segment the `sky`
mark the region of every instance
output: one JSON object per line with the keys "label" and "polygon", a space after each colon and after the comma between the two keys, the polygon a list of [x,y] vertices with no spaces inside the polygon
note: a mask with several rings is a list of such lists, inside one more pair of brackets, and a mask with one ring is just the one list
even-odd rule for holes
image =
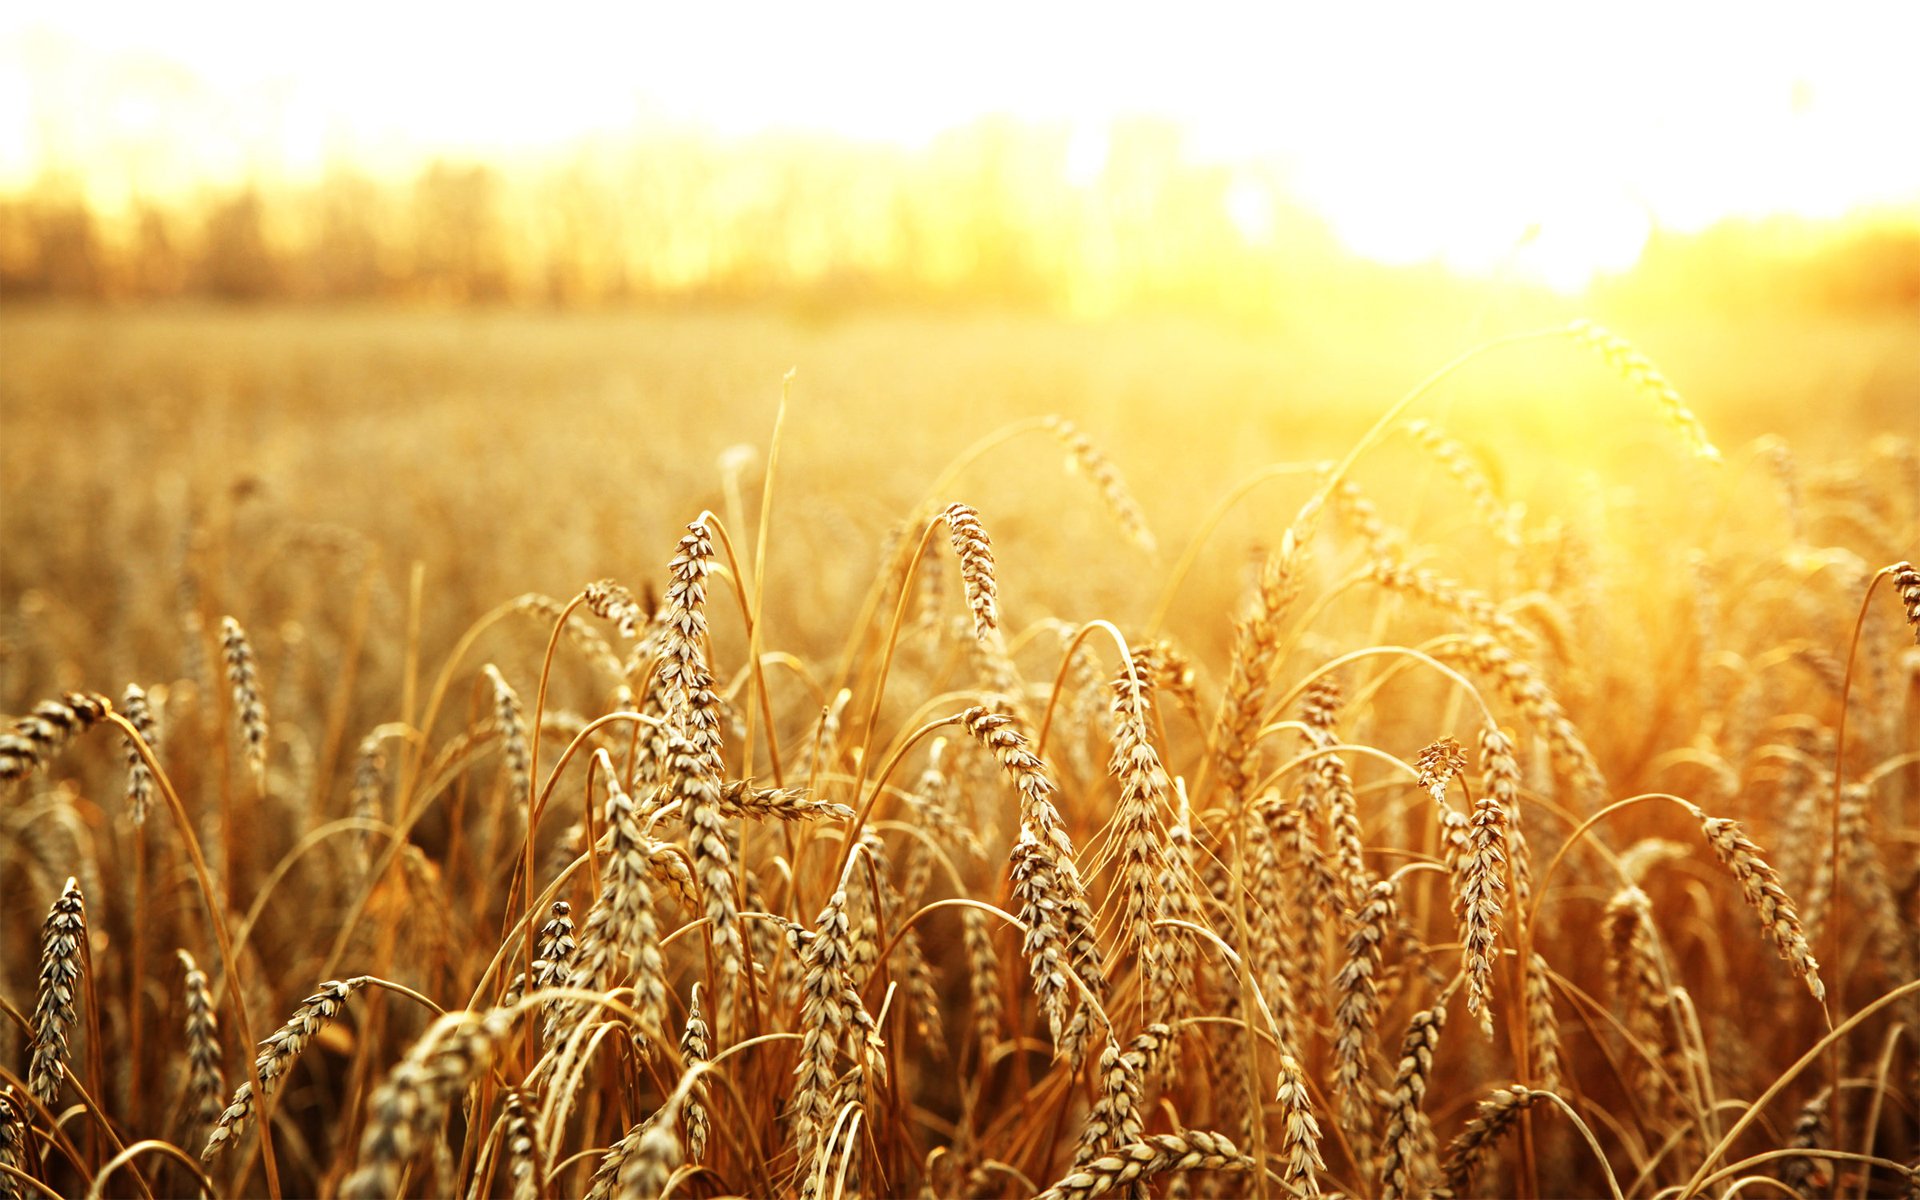
{"label": "sky", "polygon": [[324,6],[11,0],[0,11],[0,187],[18,186],[48,164],[50,145],[81,174],[137,171],[144,186],[162,189],[259,173],[289,180],[316,177],[332,159],[401,172],[432,153],[509,159],[660,125],[694,125],[725,136],[795,129],[912,147],[990,113],[1069,126],[1097,165],[1102,130],[1119,117],[1153,116],[1178,123],[1195,158],[1266,163],[1354,249],[1386,261],[1488,262],[1521,246],[1576,273],[1629,264],[1653,226],[1689,231],[1730,216],[1837,216],[1861,207],[1920,209],[1920,75],[1907,60],[1920,45],[1920,3],[1366,4],[1153,6],[980,2],[944,7],[891,3],[442,5],[340,0]]}

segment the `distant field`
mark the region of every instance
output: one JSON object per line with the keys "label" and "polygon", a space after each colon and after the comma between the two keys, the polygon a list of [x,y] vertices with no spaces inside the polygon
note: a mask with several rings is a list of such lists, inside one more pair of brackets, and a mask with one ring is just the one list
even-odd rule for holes
{"label": "distant field", "polygon": [[[1567,322],[1450,315],[1394,327],[1339,314],[1279,331],[957,313],[798,319],[770,312],[576,314],[276,308],[120,310],[0,307],[0,713],[23,714],[0,742],[0,1011],[0,1164],[79,1195],[123,1146],[156,1195],[193,1195],[199,1157],[219,1195],[721,1195],[1096,1196],[1142,1172],[1160,1196],[1181,1170],[1219,1195],[1745,1195],[1912,1194],[1920,982],[1920,576],[1893,566],[1920,553],[1920,365],[1911,319],[1619,322],[1627,344],[1555,334],[1486,351],[1440,379],[1336,478],[1326,473],[1400,397],[1487,338]],[[279,1082],[270,1122],[232,1102],[256,1043],[293,1016],[262,1076]],[[159,716],[158,752],[130,772],[117,712],[138,712],[133,682]],[[601,592],[562,630],[558,609],[608,577],[633,593]],[[769,499],[763,487],[787,370],[794,371]],[[526,941],[566,900],[579,951],[553,927]]]}
{"label": "distant field", "polygon": [[[1233,481],[1270,462],[1336,457],[1395,398],[1476,341],[1461,319],[1413,329],[1344,322],[1255,334],[1171,321],[1085,325],[1038,317],[874,315],[820,324],[761,313],[598,315],[283,309],[74,310],[0,308],[1,589],[51,591],[97,626],[146,608],[172,585],[184,513],[228,504],[248,543],[290,523],[336,522],[374,538],[395,586],[415,559],[468,616],[529,587],[558,593],[599,574],[637,574],[702,506],[720,506],[718,455],[737,444],[765,451],[784,372],[796,368],[779,495],[785,584],[834,594],[863,584],[885,532],[962,448],[1012,421],[1055,412],[1073,420],[1121,465],[1154,526],[1173,547]],[[1920,377],[1910,324],[1897,316],[1878,322],[1681,323],[1625,329],[1678,384],[1741,472],[1755,469],[1744,449],[1757,435],[1780,433],[1808,456],[1852,450],[1874,431],[1913,431]],[[1418,409],[1487,451],[1514,497],[1551,517],[1559,490],[1583,472],[1640,474],[1671,454],[1653,410],[1584,352],[1558,342],[1496,353],[1450,382]],[[1019,578],[1014,608],[1085,616],[1130,603],[1136,564],[1101,555],[1062,578],[1041,565],[1106,528],[1094,492],[1061,472],[1056,444],[1031,433],[973,467],[958,487],[992,519]],[[1251,546],[1269,541],[1306,489],[1296,482],[1258,493],[1214,550],[1236,569]],[[1357,469],[1392,514],[1408,520],[1420,496],[1400,494],[1407,454],[1397,445]],[[9,673],[0,694],[18,705],[31,697]],[[84,533],[63,523],[84,510]]]}

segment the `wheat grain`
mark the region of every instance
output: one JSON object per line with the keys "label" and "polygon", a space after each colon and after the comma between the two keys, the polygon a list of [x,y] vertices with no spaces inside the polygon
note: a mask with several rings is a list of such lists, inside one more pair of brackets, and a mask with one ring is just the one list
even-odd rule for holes
{"label": "wheat grain", "polygon": [[[567,613],[563,628],[568,640],[600,671],[612,679],[623,679],[631,673],[600,632],[575,613]],[[524,593],[509,603],[513,611],[550,627],[560,621],[568,606],[553,597],[537,593]],[[638,655],[649,644],[642,640],[634,649]]]}
{"label": "wheat grain", "polygon": [[28,714],[15,720],[10,730],[0,734],[0,785],[14,783],[45,766],[77,735],[86,731],[113,709],[106,697],[94,693],[68,692],[58,700],[43,700]]}
{"label": "wheat grain", "polygon": [[[23,1172],[26,1166],[26,1133],[28,1122],[27,1111],[14,1087],[10,1084],[0,1087],[0,1167]],[[16,1178],[7,1171],[0,1171],[0,1200],[20,1200],[21,1195]]]}
{"label": "wheat grain", "polygon": [[528,1110],[526,1096],[518,1090],[509,1090],[503,1102],[503,1140],[506,1152],[509,1184],[509,1200],[538,1200],[544,1186],[543,1156],[537,1141],[537,1128]]}
{"label": "wheat grain", "polygon": [[[603,821],[610,834],[608,859],[598,900],[588,914],[568,975],[569,987],[591,991],[614,987],[618,965],[624,961],[632,981],[634,1010],[642,1037],[659,1038],[664,1028],[666,991],[665,964],[653,915],[646,844],[632,798],[621,788],[604,749],[594,751],[607,792]],[[562,1019],[559,1024],[571,1027],[583,1014],[584,1008]]]}
{"label": "wheat grain", "polygon": [[1536,646],[1538,640],[1532,632],[1502,611],[1486,596],[1424,568],[1414,568],[1396,560],[1380,559],[1370,563],[1370,575],[1381,587],[1416,597],[1434,607],[1463,617],[1469,626],[1478,631],[1497,636],[1506,643],[1526,647]]}
{"label": "wheat grain", "polygon": [[953,551],[959,562],[968,605],[972,614],[975,638],[984,644],[999,627],[996,581],[991,543],[979,520],[977,510],[958,502],[948,505],[943,515],[948,528]]}
{"label": "wheat grain", "polygon": [[1417,783],[1432,796],[1436,804],[1446,804],[1445,793],[1451,781],[1465,771],[1466,759],[1458,741],[1446,736],[1424,747],[1416,759]]}
{"label": "wheat grain", "polygon": [[1009,859],[1019,917],[1027,929],[1023,945],[1041,1010],[1047,1019],[1057,1054],[1076,1063],[1084,1044],[1086,1018],[1083,999],[1076,994],[1065,973],[1074,972],[1095,996],[1101,995],[1103,982],[1092,918],[1074,859],[1072,843],[1063,826],[1053,798],[1057,790],[1040,759],[1033,755],[1011,717],[974,707],[962,716],[968,733],[997,757],[1020,795],[1020,833]]}
{"label": "wheat grain", "polygon": [[[155,780],[150,769],[131,738],[126,738],[126,753],[128,768],[127,800],[129,817],[136,827],[143,826],[154,795]],[[123,695],[121,711],[151,751],[158,756],[160,736],[159,726],[144,690],[136,684],[129,684]]]}
{"label": "wheat grain", "polygon": [[629,590],[612,579],[603,579],[588,584],[582,592],[587,608],[597,616],[615,623],[621,637],[630,640],[638,639],[645,616]]}
{"label": "wheat grain", "polygon": [[69,1055],[68,1037],[77,1019],[75,1008],[82,970],[86,960],[87,921],[83,896],[76,880],[69,876],[59,897],[53,902],[43,928],[42,953],[36,1004],[32,1017],[32,1045],[27,1081],[30,1094],[44,1106],[53,1107],[60,1094]]}
{"label": "wheat grain", "polygon": [[[343,981],[330,979],[298,1006],[287,1022],[262,1042],[254,1065],[264,1095],[271,1095],[282,1077],[313,1038],[330,1023],[350,996],[370,982],[369,977],[362,976]],[[253,1083],[249,1081],[240,1084],[215,1126],[200,1156],[209,1160],[242,1134],[254,1110]]]}
{"label": "wheat grain", "polygon": [[1096,1158],[1038,1194],[1035,1200],[1086,1200],[1168,1172],[1198,1170],[1245,1171],[1259,1169],[1253,1160],[1238,1152],[1231,1141],[1220,1134],[1191,1130],[1179,1133],[1148,1135]]}
{"label": "wheat grain", "polygon": [[721,792],[719,808],[723,816],[790,821],[813,820],[835,820],[850,821],[855,814],[848,805],[811,798],[803,788],[756,788],[749,779],[725,782]]}
{"label": "wheat grain", "polygon": [[1292,1053],[1282,1050],[1276,1098],[1282,1112],[1282,1133],[1278,1156],[1282,1162],[1282,1181],[1302,1197],[1316,1197],[1320,1195],[1317,1172],[1325,1167],[1319,1148],[1320,1130],[1312,1110],[1311,1098],[1304,1071]]}
{"label": "wheat grain", "polygon": [[509,797],[526,798],[531,792],[531,764],[527,728],[518,695],[494,665],[489,663],[482,669],[492,689],[495,711],[495,727],[502,740],[502,750],[509,772]]}
{"label": "wheat grain", "polygon": [[1269,680],[1279,653],[1282,622],[1301,588],[1301,566],[1295,554],[1279,553],[1269,555],[1261,569],[1254,604],[1237,626],[1227,686],[1214,724],[1211,741],[1215,765],[1231,809],[1244,800],[1253,768],[1251,760],[1255,733],[1262,715]]}
{"label": "wheat grain", "polygon": [[357,1169],[341,1184],[341,1200],[388,1200],[399,1193],[402,1169],[423,1147],[479,1072],[485,1071],[510,1025],[504,1009],[485,1013],[461,1011],[442,1016],[413,1046],[371,1097],[366,1128],[360,1139]]}
{"label": "wheat grain", "polygon": [[1405,423],[1403,427],[1416,443],[1438,460],[1468,495],[1485,524],[1504,545],[1518,551],[1521,546],[1518,525],[1513,509],[1501,503],[1485,470],[1475,462],[1467,448],[1432,421],[1424,418],[1416,418]]}
{"label": "wheat grain", "polygon": [[188,1137],[190,1142],[206,1136],[222,1115],[225,1087],[214,1005],[207,978],[187,951],[182,948],[176,952],[184,970],[184,1004],[187,1015],[185,1028],[189,1063],[188,1103],[189,1126]]}
{"label": "wheat grain", "polygon": [[1801,978],[1816,1001],[1825,999],[1825,989],[1793,904],[1781,886],[1777,872],[1765,861],[1761,848],[1748,839],[1737,820],[1712,817],[1696,806],[1689,808],[1718,857],[1740,883],[1746,903],[1759,916],[1766,936],[1774,943],[1781,958],[1789,963],[1794,974]]}
{"label": "wheat grain", "polygon": [[227,616],[222,621],[222,642],[228,682],[232,690],[237,726],[245,747],[246,758],[257,789],[264,790],[268,739],[268,716],[257,682],[253,649],[245,631],[235,618]]}
{"label": "wheat grain", "polygon": [[1044,426],[1062,442],[1072,456],[1070,461],[1098,487],[1110,513],[1131,541],[1148,553],[1155,551],[1155,540],[1147,525],[1143,511],[1115,465],[1088,437],[1066,418],[1055,415],[1043,419]]}
{"label": "wheat grain", "polygon": [[1493,1037],[1491,1003],[1494,963],[1506,884],[1508,813],[1498,797],[1489,790],[1476,801],[1469,833],[1470,849],[1465,861],[1460,895],[1462,955],[1468,982],[1466,1005],[1468,1012],[1477,1015],[1484,1035]]}
{"label": "wheat grain", "polygon": [[1563,1081],[1559,1027],[1553,1012],[1551,980],[1548,965],[1537,952],[1529,958],[1525,981],[1528,1051],[1534,1081],[1542,1090],[1559,1091]]}
{"label": "wheat grain", "polygon": [[972,1031],[979,1055],[983,1055],[999,1041],[1003,1025],[1003,1004],[999,987],[998,964],[986,915],[977,908],[968,907],[962,910],[963,932],[968,971],[968,989],[972,1013]]}
{"label": "wheat grain", "polygon": [[1456,1196],[1467,1191],[1480,1161],[1493,1143],[1500,1139],[1524,1111],[1532,1107],[1546,1093],[1515,1084],[1496,1091],[1478,1105],[1475,1116],[1449,1146],[1442,1168],[1443,1186],[1447,1194]]}
{"label": "wheat grain", "polygon": [[1443,1004],[1416,1013],[1409,1023],[1388,1102],[1389,1113],[1383,1138],[1385,1154],[1378,1181],[1382,1200],[1395,1200],[1415,1194],[1416,1182],[1414,1172],[1419,1129],[1418,1119],[1432,1069],[1435,1048],[1447,1014]]}
{"label": "wheat grain", "polygon": [[1888,568],[1893,586],[1905,612],[1905,619],[1914,631],[1916,644],[1920,644],[1920,569],[1916,569],[1912,563],[1903,560]]}
{"label": "wheat grain", "polygon": [[[689,1068],[709,1061],[712,1053],[710,1031],[700,1008],[700,986],[696,981],[690,992],[687,1014],[680,1045],[683,1062]],[[685,1127],[688,1156],[697,1163],[705,1158],[709,1126],[708,1113],[697,1090],[690,1090],[682,1102],[680,1118]]]}
{"label": "wheat grain", "polygon": [[1598,353],[1630,383],[1654,401],[1669,425],[1679,432],[1691,451],[1702,459],[1718,463],[1721,457],[1698,420],[1669,380],[1650,360],[1630,343],[1613,332],[1584,319],[1569,324],[1568,331],[1576,341]]}
{"label": "wheat grain", "polygon": [[1378,977],[1386,935],[1395,911],[1395,887],[1391,878],[1372,883],[1363,906],[1352,914],[1353,930],[1346,945],[1346,959],[1333,983],[1336,995],[1334,1055],[1335,1059],[1334,1088],[1340,1103],[1341,1120],[1356,1148],[1364,1143],[1371,1128],[1371,1114],[1365,1087],[1366,1064],[1377,1014]]}

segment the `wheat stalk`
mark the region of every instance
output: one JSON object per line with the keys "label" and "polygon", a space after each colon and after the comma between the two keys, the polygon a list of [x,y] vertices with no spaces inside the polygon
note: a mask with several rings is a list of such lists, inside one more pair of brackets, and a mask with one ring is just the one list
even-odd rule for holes
{"label": "wheat stalk", "polygon": [[1551,983],[1548,965],[1537,952],[1529,958],[1525,982],[1525,999],[1527,1022],[1528,1053],[1534,1080],[1543,1090],[1559,1091],[1563,1081],[1559,1027],[1554,1015]]}
{"label": "wheat stalk", "polygon": [[545,1182],[543,1165],[544,1157],[538,1143],[538,1132],[527,1106],[527,1098],[518,1089],[506,1092],[503,1104],[503,1139],[507,1160],[507,1172],[510,1186],[509,1200],[538,1200]]}
{"label": "wheat stalk", "polygon": [[1494,964],[1506,882],[1508,813],[1498,797],[1488,790],[1475,803],[1460,897],[1462,954],[1467,977],[1467,1011],[1477,1015],[1484,1035],[1493,1037],[1491,1002]]}
{"label": "wheat stalk", "polygon": [[1903,560],[1888,568],[1893,586],[1905,612],[1905,619],[1914,631],[1916,644],[1920,644],[1920,569],[1916,569],[1912,563]]}
{"label": "wheat stalk", "polygon": [[1510,549],[1519,550],[1521,545],[1518,526],[1514,511],[1501,503],[1486,472],[1476,463],[1467,448],[1427,418],[1414,418],[1402,426],[1418,445],[1438,460],[1468,495],[1483,520],[1498,539]]}
{"label": "wheat stalk", "polygon": [[[712,1053],[710,1030],[700,1008],[700,986],[697,982],[692,985],[680,1047],[683,1063],[690,1068],[709,1061]],[[704,1160],[710,1123],[707,1111],[697,1090],[690,1090],[681,1105],[681,1120],[685,1127],[688,1156],[696,1162]]]}
{"label": "wheat stalk", "polygon": [[1391,878],[1372,883],[1363,905],[1352,914],[1353,929],[1346,946],[1346,959],[1333,982],[1336,994],[1334,1054],[1335,1060],[1334,1084],[1343,1124],[1357,1147],[1364,1142],[1371,1127],[1371,1115],[1365,1088],[1366,1061],[1378,1012],[1378,978],[1386,935],[1395,911],[1395,886]]}
{"label": "wheat stalk", "polygon": [[628,589],[611,579],[603,579],[588,584],[582,593],[586,607],[597,616],[615,623],[621,637],[631,641],[638,638],[645,615]]}
{"label": "wheat stalk", "polygon": [[[664,1027],[666,994],[665,963],[652,910],[646,842],[632,798],[621,788],[605,750],[595,750],[595,758],[607,788],[604,822],[610,834],[608,859],[596,904],[589,912],[568,975],[568,986],[590,992],[614,986],[617,965],[624,960],[632,980],[633,1007],[642,1037],[659,1038]],[[563,1017],[558,1024],[570,1027],[583,1016],[584,1007]]]}
{"label": "wheat stalk", "polygon": [[[24,1173],[26,1165],[26,1133],[28,1125],[27,1110],[13,1085],[0,1086],[0,1166]],[[0,1200],[20,1200],[21,1195],[16,1177],[5,1171],[0,1171]]]}
{"label": "wheat stalk", "polygon": [[724,816],[791,821],[827,819],[849,821],[856,815],[848,805],[811,798],[803,788],[757,788],[748,780],[737,780],[724,783],[720,796],[719,809]]}
{"label": "wheat stalk", "polygon": [[1282,1162],[1282,1181],[1304,1198],[1320,1196],[1317,1172],[1324,1169],[1325,1165],[1318,1147],[1321,1135],[1318,1123],[1313,1114],[1310,1093],[1301,1063],[1290,1052],[1283,1050],[1281,1054],[1276,1100],[1282,1112],[1282,1133],[1278,1156]]}

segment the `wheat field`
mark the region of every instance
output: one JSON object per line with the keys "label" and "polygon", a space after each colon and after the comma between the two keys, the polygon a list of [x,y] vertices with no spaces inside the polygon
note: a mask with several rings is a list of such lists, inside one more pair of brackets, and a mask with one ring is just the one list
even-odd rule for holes
{"label": "wheat field", "polygon": [[1888,1197],[1920,1195],[1920,582],[1920,371],[1907,326],[1861,318],[1614,328],[1557,320],[1501,337],[1340,317],[1273,335],[1153,320],[1100,324],[962,314],[793,320],[774,312],[405,314],[267,309],[8,310],[0,418],[0,1196],[1159,1196]]}

